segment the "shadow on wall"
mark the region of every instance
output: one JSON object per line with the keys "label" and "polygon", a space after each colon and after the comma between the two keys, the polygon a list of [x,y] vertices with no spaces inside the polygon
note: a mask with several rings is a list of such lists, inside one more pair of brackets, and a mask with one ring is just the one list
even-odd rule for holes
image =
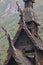
{"label": "shadow on wall", "polygon": [[11,57],[7,65],[18,65],[15,61],[13,57],[11,55]]}

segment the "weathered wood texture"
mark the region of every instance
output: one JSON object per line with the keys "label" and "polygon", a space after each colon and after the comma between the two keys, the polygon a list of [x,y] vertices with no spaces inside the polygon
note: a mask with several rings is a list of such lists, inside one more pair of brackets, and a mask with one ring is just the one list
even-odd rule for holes
{"label": "weathered wood texture", "polygon": [[[6,61],[5,62],[4,65],[43,65],[43,53],[42,53],[43,52],[43,41],[40,38],[38,34],[38,25],[40,24],[36,21],[37,19],[36,19],[35,13],[34,14],[33,7],[30,7],[31,6],[31,4],[33,5],[33,2],[31,2],[31,1],[34,1],[32,0],[29,2],[29,9],[27,4],[27,8],[24,9],[24,11],[21,10],[20,6],[18,5],[18,3],[16,2],[17,5],[18,7],[18,9],[20,11],[21,14],[20,15],[21,18],[20,18],[19,24],[20,24],[19,28],[14,38],[13,38],[13,41],[10,36],[9,33],[7,32],[7,30],[2,27],[2,29],[5,31],[5,34],[6,34],[9,43],[8,55]],[[42,52],[39,51],[42,51]],[[26,2],[25,3],[26,3]],[[30,2],[31,2],[31,3]]]}
{"label": "weathered wood texture", "polygon": [[40,25],[39,21],[37,17],[34,12],[32,7],[26,7],[25,9],[24,7],[23,14],[23,18],[25,22],[32,22],[32,21],[38,25]]}
{"label": "weathered wood texture", "polygon": [[[6,28],[5,30],[2,26],[2,28],[5,32],[7,36],[9,42],[11,55],[12,55],[14,59],[17,63],[19,65],[29,65],[27,64],[32,65],[32,64],[25,56],[22,51],[19,50],[14,47],[13,42],[10,37],[11,36],[7,33]],[[24,61],[24,59],[25,59],[25,60]]]}

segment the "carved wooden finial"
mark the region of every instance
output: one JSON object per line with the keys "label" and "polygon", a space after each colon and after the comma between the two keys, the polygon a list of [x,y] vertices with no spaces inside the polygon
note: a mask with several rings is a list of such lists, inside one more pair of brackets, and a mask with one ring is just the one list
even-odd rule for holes
{"label": "carved wooden finial", "polygon": [[11,42],[11,38],[10,35],[6,29],[2,26],[1,28],[2,28],[5,33],[5,35],[6,35],[9,42],[9,46]]}
{"label": "carved wooden finial", "polygon": [[23,12],[18,3],[18,1],[16,1],[16,5],[18,6],[18,10],[22,15]]}
{"label": "carved wooden finial", "polygon": [[18,1],[16,1],[17,7],[18,5],[18,10],[20,13],[20,21],[19,23],[20,25],[22,21],[23,23],[23,12],[18,3]]}

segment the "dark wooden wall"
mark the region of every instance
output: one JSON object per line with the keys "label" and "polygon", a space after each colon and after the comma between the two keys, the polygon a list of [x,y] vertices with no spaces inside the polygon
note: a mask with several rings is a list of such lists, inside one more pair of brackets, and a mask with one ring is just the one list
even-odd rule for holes
{"label": "dark wooden wall", "polygon": [[[15,47],[23,51],[25,51],[26,58],[27,57],[29,57],[30,59],[35,58],[34,57],[34,49],[32,41],[31,42],[30,37],[29,39],[25,31],[22,29],[20,34],[15,44]],[[33,62],[34,60],[34,59],[31,61]]]}
{"label": "dark wooden wall", "polygon": [[18,65],[15,61],[13,57],[11,55],[11,57],[7,65]]}
{"label": "dark wooden wall", "polygon": [[15,47],[21,50],[23,50],[25,47],[25,50],[32,50],[33,48],[33,44],[29,38],[28,37],[25,31],[22,29],[20,34],[15,44]]}
{"label": "dark wooden wall", "polygon": [[38,53],[39,57],[39,61],[41,65],[43,65],[43,51],[40,51],[39,49]]}

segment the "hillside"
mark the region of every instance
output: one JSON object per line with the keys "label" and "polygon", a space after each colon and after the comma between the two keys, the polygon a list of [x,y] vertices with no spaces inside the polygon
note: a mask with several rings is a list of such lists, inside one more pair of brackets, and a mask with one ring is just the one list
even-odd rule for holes
{"label": "hillside", "polygon": [[[14,0],[0,0],[0,65],[4,65],[3,64],[5,60],[7,55],[8,43],[7,39],[2,29],[1,30],[1,26],[3,26],[7,29],[11,36],[12,37],[14,37],[15,34],[19,26],[18,27],[19,16],[17,11],[17,7]],[[36,3],[34,5],[34,9],[36,14],[39,19],[39,21],[41,24],[41,26],[39,28],[39,34],[42,40],[43,40],[43,0],[36,0]],[[21,2],[23,1],[21,0],[20,0],[21,6],[22,7],[23,6]],[[15,8],[16,8],[16,9],[15,10]]]}

